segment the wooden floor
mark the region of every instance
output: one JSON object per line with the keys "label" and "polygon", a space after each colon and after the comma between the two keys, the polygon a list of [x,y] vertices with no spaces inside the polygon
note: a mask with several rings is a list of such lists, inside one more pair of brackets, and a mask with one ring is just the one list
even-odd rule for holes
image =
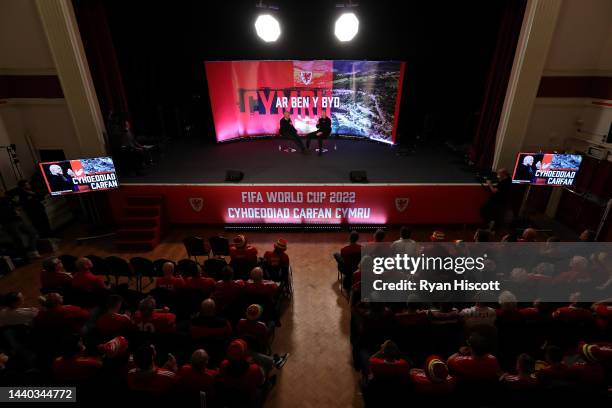
{"label": "wooden floor", "polygon": [[[294,298],[282,316],[282,328],[277,330],[273,346],[274,352],[290,352],[290,357],[279,376],[276,384],[269,397],[265,407],[362,407],[362,401],[357,383],[358,376],[351,367],[350,343],[348,338],[349,324],[348,301],[338,293],[336,279],[336,268],[332,253],[343,246],[348,233],[331,232],[323,233],[296,232],[288,233],[266,233],[258,232],[248,234],[249,241],[259,249],[260,253],[272,247],[272,243],[281,235],[289,241],[288,251],[294,271]],[[23,291],[29,305],[34,305],[39,294],[39,280],[40,262],[34,262],[0,279],[0,293],[11,291]],[[118,253],[125,258],[141,255],[153,258],[164,257],[177,260],[187,257],[181,239],[190,234],[209,237],[216,231],[199,228],[181,228],[169,233],[163,243],[149,253]],[[113,248],[111,240],[100,240],[79,244],[74,239],[77,231],[67,231],[63,236],[64,240],[60,245],[57,255],[66,253],[81,256],[92,254],[103,256],[117,253]],[[230,238],[232,233],[224,233]]]}

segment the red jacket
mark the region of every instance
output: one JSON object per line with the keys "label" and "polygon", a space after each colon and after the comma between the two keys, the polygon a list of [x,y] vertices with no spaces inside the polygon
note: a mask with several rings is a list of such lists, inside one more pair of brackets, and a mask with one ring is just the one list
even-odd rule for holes
{"label": "red jacket", "polygon": [[159,394],[168,392],[173,390],[177,382],[177,375],[173,372],[169,370],[161,368],[156,368],[151,371],[144,372],[137,368],[130,369],[127,377],[128,387],[132,390],[155,393]]}
{"label": "red jacket", "polygon": [[76,289],[91,292],[107,289],[103,278],[99,276],[94,275],[91,271],[82,271],[76,273],[73,278],[72,283],[72,287]]}
{"label": "red jacket", "polygon": [[67,272],[51,272],[44,270],[42,270],[40,275],[41,285],[42,288],[59,288],[67,286],[70,286],[73,280],[73,276]]}
{"label": "red jacket", "polygon": [[174,276],[170,277],[160,277],[156,279],[156,287],[165,289],[172,290],[184,287],[185,283],[182,277],[177,277]]}
{"label": "red jacket", "polygon": [[496,357],[490,354],[486,354],[482,356],[462,355],[457,353],[448,358],[447,364],[450,372],[456,376],[459,381],[497,381],[499,375],[500,367]]}
{"label": "red jacket", "polygon": [[134,323],[140,331],[155,333],[172,333],[176,331],[176,315],[172,313],[154,311],[151,317],[144,318],[139,310],[134,315]]}
{"label": "red jacket", "polygon": [[194,371],[191,364],[184,364],[181,368],[178,374],[178,380],[181,387],[189,391],[202,391],[207,393],[207,397],[213,393],[215,380],[219,371],[206,368],[201,372]]}
{"label": "red jacket", "polygon": [[116,313],[106,313],[100,316],[96,322],[96,328],[103,336],[114,337],[120,335],[124,335],[130,332],[134,329],[134,325],[131,320],[127,315]]}
{"label": "red jacket", "polygon": [[96,357],[89,356],[75,355],[77,356],[67,357],[60,356],[55,359],[52,366],[54,378],[60,381],[71,381],[82,382],[93,378],[102,368],[102,363],[100,359]]}
{"label": "red jacket", "polygon": [[410,372],[410,378],[416,392],[422,394],[436,394],[441,395],[450,393],[454,391],[456,384],[456,380],[453,376],[449,375],[447,377],[443,382],[433,382],[428,378],[423,369],[412,369]]}
{"label": "red jacket", "polygon": [[234,246],[230,246],[229,255],[232,260],[244,259],[253,264],[254,266],[257,262],[257,255],[258,251],[255,247],[251,246],[247,246],[242,248],[237,248]]}
{"label": "red jacket", "polygon": [[71,305],[62,305],[46,310],[41,310],[33,321],[34,326],[48,330],[58,330],[63,331],[78,332],[90,317],[90,312],[77,306]]}
{"label": "red jacket", "polygon": [[369,361],[370,365],[370,371],[374,378],[383,378],[408,379],[410,374],[410,367],[408,362],[403,358],[390,362],[378,357],[371,357]]}

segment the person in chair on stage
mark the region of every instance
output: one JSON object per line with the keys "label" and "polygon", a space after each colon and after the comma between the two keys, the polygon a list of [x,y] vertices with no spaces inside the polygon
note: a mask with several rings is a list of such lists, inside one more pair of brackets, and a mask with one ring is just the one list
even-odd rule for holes
{"label": "person in chair on stage", "polygon": [[315,137],[318,141],[319,149],[319,156],[322,155],[323,147],[323,140],[327,138],[331,133],[332,126],[331,125],[331,118],[327,117],[326,110],[323,109],[319,118],[316,126],[317,130],[308,134],[307,137],[306,148],[309,149],[311,139]]}
{"label": "person in chair on stage", "polygon": [[280,132],[281,136],[291,139],[298,147],[303,154],[308,153],[304,145],[291,121],[290,115],[290,111],[285,111],[280,121]]}

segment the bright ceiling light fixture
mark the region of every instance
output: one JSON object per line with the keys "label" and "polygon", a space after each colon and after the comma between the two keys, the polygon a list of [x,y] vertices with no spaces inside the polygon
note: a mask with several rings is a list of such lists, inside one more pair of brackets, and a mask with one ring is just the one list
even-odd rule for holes
{"label": "bright ceiling light fixture", "polygon": [[359,21],[355,14],[351,12],[342,14],[336,21],[335,26],[335,36],[342,42],[347,42],[352,40],[358,32],[359,26]]}
{"label": "bright ceiling light fixture", "polygon": [[255,27],[257,35],[265,42],[274,42],[280,37],[281,31],[279,22],[272,15],[268,14],[263,14],[258,16],[255,22]]}

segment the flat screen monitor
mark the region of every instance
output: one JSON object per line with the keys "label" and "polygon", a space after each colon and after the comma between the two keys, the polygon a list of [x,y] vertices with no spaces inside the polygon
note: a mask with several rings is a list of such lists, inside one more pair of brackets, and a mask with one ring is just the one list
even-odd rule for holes
{"label": "flat screen monitor", "polygon": [[40,163],[40,168],[49,192],[53,196],[57,196],[118,188],[118,180],[114,164],[111,157],[97,157],[95,158],[88,158]]}
{"label": "flat screen monitor", "polygon": [[573,186],[580,168],[583,156],[575,154],[541,153],[518,153],[512,179],[513,183],[519,184],[543,185],[548,186]]}

